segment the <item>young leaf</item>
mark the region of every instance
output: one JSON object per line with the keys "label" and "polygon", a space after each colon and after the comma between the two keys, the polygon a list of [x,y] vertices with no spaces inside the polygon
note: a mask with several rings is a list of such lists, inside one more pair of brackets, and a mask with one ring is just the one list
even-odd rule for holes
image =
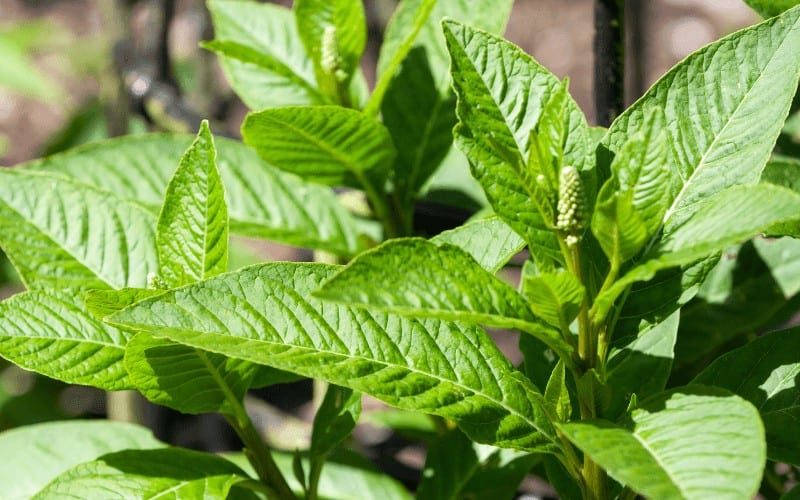
{"label": "young leaf", "polygon": [[758,489],[765,460],[765,448],[762,425],[754,407],[740,398],[720,391],[698,386],[671,391],[649,400],[632,413],[630,422],[621,427],[606,421],[598,420],[561,424],[560,428],[568,438],[620,483],[647,497],[666,499],[751,498]]}
{"label": "young leaf", "polygon": [[361,394],[348,388],[333,385],[329,385],[322,403],[315,417],[311,440],[310,454],[313,462],[315,457],[320,457],[329,453],[351,433],[361,414]]}
{"label": "young leaf", "polygon": [[128,333],[98,321],[89,314],[73,292],[57,292],[36,290],[19,294],[0,302],[0,355],[23,368],[69,383],[88,385],[107,390],[131,389],[131,383],[122,362],[126,343],[130,337]]}
{"label": "young leaf", "polygon": [[177,170],[168,185],[166,195],[158,221],[157,244],[160,266],[160,278],[166,281],[167,287],[175,287],[204,279],[226,271],[228,266],[228,218],[223,187],[215,161],[216,153],[212,135],[205,120],[195,140],[183,156]]}
{"label": "young leaf", "polygon": [[14,265],[27,289],[42,288],[84,290],[94,288],[119,288],[127,286],[144,287],[148,273],[157,271],[153,229],[155,218],[140,206],[72,180],[50,174],[13,169],[1,169],[0,174],[0,246]]}
{"label": "young leaf", "polygon": [[494,274],[525,246],[524,240],[498,217],[492,216],[470,221],[463,225],[441,233],[429,240],[438,245],[449,244],[460,248],[470,254],[480,266],[490,273]]}
{"label": "young leaf", "polygon": [[522,278],[522,286],[523,294],[528,300],[531,310],[540,318],[565,332],[569,330],[569,326],[577,316],[584,299],[585,291],[583,286],[575,275],[564,270],[552,273],[544,273],[536,274],[533,270],[529,260],[523,269]]}
{"label": "young leaf", "polygon": [[796,56],[800,50],[800,8],[794,8],[781,16],[732,34],[694,53],[666,74],[638,101],[615,120],[602,144],[617,155],[628,139],[638,131],[646,116],[655,107],[662,107],[666,119],[662,124],[670,146],[667,150],[668,162],[680,179],[677,194],[663,217],[664,233],[668,235],[694,214],[702,210],[702,201],[710,196],[736,184],[750,184],[758,180],[780,131],[796,89],[800,72],[800,60]]}
{"label": "young leaf", "polygon": [[154,438],[150,429],[127,423],[98,420],[87,421],[75,420],[36,424],[8,430],[0,434],[0,452],[3,456],[12,457],[0,470],[0,481],[3,485],[3,496],[7,498],[30,498],[63,472],[83,462],[94,460],[103,454],[130,449],[144,449],[159,448],[165,445]]}
{"label": "young leaf", "polygon": [[[303,181],[290,174],[281,172],[260,160],[255,152],[241,143],[218,137],[215,141],[217,152],[216,160],[226,192],[231,231],[241,235],[280,241],[292,245],[324,250],[338,255],[351,256],[359,252],[358,238],[359,229],[353,217],[347,213],[329,189]],[[157,216],[163,201],[166,187],[180,159],[193,140],[188,136],[160,135],[148,135],[108,140],[28,164],[15,171],[21,174],[27,171],[41,170],[90,185],[106,194],[145,205]],[[6,186],[13,191],[14,184],[0,181],[0,194]],[[147,240],[140,237],[128,241],[154,241],[151,235]],[[149,232],[156,226],[154,222],[146,227]],[[47,183],[61,181],[48,178]]]}
{"label": "young leaf", "polygon": [[234,90],[251,109],[260,109],[279,106],[312,104],[319,97],[309,90],[316,87],[313,65],[305,51],[293,19],[292,11],[282,6],[244,1],[230,1],[212,0],[207,3],[214,24],[216,40],[235,43],[250,49],[251,53],[261,54],[261,60],[269,63],[256,65],[237,57],[221,57],[221,63]]}
{"label": "young leaf", "polygon": [[800,435],[797,423],[800,418],[800,399],[797,388],[797,381],[800,370],[797,354],[800,343],[800,328],[792,328],[767,334],[717,359],[694,379],[693,383],[712,385],[730,390],[751,402],[759,410],[766,430],[767,454],[771,460],[800,465]]}
{"label": "young leaf", "polygon": [[320,264],[271,263],[248,268],[175,290],[133,305],[109,318],[111,322],[153,332],[190,346],[324,380],[370,394],[396,407],[441,415],[456,421],[465,432],[477,441],[534,450],[549,446],[553,435],[552,428],[542,409],[542,397],[519,372],[515,371],[485,332],[473,327],[435,320],[412,320],[318,301],[309,295],[338,268]]}
{"label": "young leaf", "polygon": [[342,71],[341,80],[347,82],[359,66],[359,62],[366,46],[367,33],[364,9],[361,0],[297,0],[294,4],[294,11],[298,32],[308,54],[314,63],[318,80],[321,84],[326,76],[338,80],[341,76],[330,72]]}
{"label": "young leaf", "polygon": [[569,352],[570,348],[562,339],[560,332],[535,317],[523,297],[508,285],[481,268],[470,255],[459,248],[446,244],[439,246],[426,240],[409,238],[392,240],[355,258],[350,264],[324,284],[315,296],[343,304],[386,311],[414,317],[426,317],[482,324],[499,327],[516,328],[536,336],[560,353]]}
{"label": "young leaf", "polygon": [[388,171],[396,155],[396,151],[387,130],[380,122],[357,111],[336,106],[319,106],[315,107],[284,107],[249,114],[242,126],[243,140],[272,165],[313,181],[333,185],[348,185],[359,187],[366,184],[365,176],[369,170],[371,175]]}
{"label": "young leaf", "polygon": [[211,353],[154,337],[146,333],[138,333],[128,343],[125,350],[125,364],[131,381],[138,391],[152,402],[189,414],[196,414],[217,412],[229,414],[236,413],[230,405],[239,405],[259,366]]}
{"label": "young leaf", "polygon": [[[538,123],[551,96],[561,88],[561,82],[517,47],[502,39],[451,21],[444,21],[443,27],[452,62],[451,71],[455,91],[459,98],[457,110],[459,123],[454,131],[456,144],[470,160],[473,174],[482,185],[490,202],[498,215],[528,241],[531,251],[539,263],[559,262],[561,258],[552,228],[555,222],[544,217],[537,202],[541,197],[536,175],[531,175],[524,161],[529,155],[531,132]],[[581,171],[593,169],[593,161],[589,148],[588,128],[585,119],[574,101],[567,98],[564,129],[570,131],[563,146],[564,163]]]}
{"label": "young leaf", "polygon": [[566,421],[570,420],[572,412],[569,390],[566,384],[565,373],[565,366],[563,361],[559,360],[548,382],[544,395],[546,402],[554,413],[562,421]]}
{"label": "young leaf", "polygon": [[101,320],[121,310],[130,305],[149,297],[163,293],[163,290],[132,288],[124,288],[120,290],[89,290],[84,296],[83,302],[88,312],[96,318]]}
{"label": "young leaf", "polygon": [[724,190],[701,203],[702,208],[668,234],[632,269],[596,298],[594,309],[597,321],[604,318],[617,296],[633,282],[651,279],[657,271],[692,263],[734,244],[744,241],[776,224],[797,220],[800,216],[800,196],[784,188],[762,184],[749,186],[738,186]]}
{"label": "young leaf", "polygon": [[608,401],[602,411],[603,418],[616,419],[624,412],[633,394],[641,400],[664,390],[672,368],[675,346],[680,319],[678,310],[666,319],[657,324],[650,324],[642,320],[638,332],[633,338],[626,337],[615,340],[615,345],[610,352],[606,366],[606,386],[610,392]]}
{"label": "young leaf", "polygon": [[149,450],[128,450],[106,454],[93,461],[78,465],[60,475],[32,498],[36,499],[73,498],[76,494],[82,498],[106,498],[111,491],[115,497],[143,499],[164,496],[179,498],[226,498],[232,486],[249,479],[241,469],[223,458],[211,454],[176,448],[165,448]]}

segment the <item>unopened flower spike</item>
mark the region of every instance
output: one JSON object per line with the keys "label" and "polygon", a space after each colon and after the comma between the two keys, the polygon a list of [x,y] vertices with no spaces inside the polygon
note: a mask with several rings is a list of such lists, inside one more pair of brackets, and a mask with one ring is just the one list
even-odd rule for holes
{"label": "unopened flower spike", "polygon": [[321,43],[321,48],[320,63],[322,70],[326,73],[335,77],[337,81],[342,82],[346,80],[348,75],[342,68],[342,60],[339,53],[337,30],[334,25],[327,25],[323,32]]}
{"label": "unopened flower spike", "polygon": [[557,207],[556,229],[566,234],[565,242],[571,246],[578,243],[581,233],[585,226],[587,216],[585,194],[579,172],[573,166],[565,166],[560,170],[559,191],[559,197]]}

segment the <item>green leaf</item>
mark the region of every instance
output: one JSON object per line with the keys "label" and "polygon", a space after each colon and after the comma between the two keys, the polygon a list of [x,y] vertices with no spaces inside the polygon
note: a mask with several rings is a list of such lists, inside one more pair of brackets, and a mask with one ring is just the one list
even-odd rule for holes
{"label": "green leaf", "polygon": [[[34,54],[28,44],[17,43],[17,34],[26,29],[24,23],[10,30],[6,28],[0,33],[0,87],[24,96],[42,100],[46,102],[55,103],[64,96],[63,90],[41,71],[34,63]],[[51,32],[54,27],[50,26]]]}
{"label": "green leaf", "polygon": [[315,295],[321,298],[339,303],[396,313],[412,317],[425,317],[482,324],[495,327],[516,328],[536,336],[560,353],[569,352],[570,348],[562,339],[560,333],[535,317],[523,297],[511,287],[480,267],[469,254],[457,247],[446,244],[439,246],[427,240],[416,238],[391,240],[358,256],[347,266],[323,285]]}
{"label": "green leaf", "polygon": [[152,214],[135,204],[76,181],[42,173],[15,169],[2,169],[0,173],[0,246],[14,265],[27,288],[32,289],[40,288],[84,290],[94,288],[119,288],[127,286],[144,287],[148,273],[157,271],[153,229],[155,220]]}
{"label": "green leaf", "polygon": [[681,389],[663,394],[645,403],[632,413],[630,422],[621,427],[602,420],[563,424],[559,427],[568,438],[620,483],[647,497],[666,499],[751,498],[758,489],[765,460],[765,449],[762,426],[756,410],[752,405],[736,396],[698,386]]}
{"label": "green leaf", "polygon": [[22,367],[68,383],[89,385],[107,390],[131,389],[131,384],[122,362],[125,346],[131,335],[94,319],[73,292],[57,292],[36,290],[19,294],[0,302],[0,355]]}
{"label": "green leaf", "polygon": [[768,18],[776,16],[793,7],[799,4],[798,0],[744,0],[751,8],[764,18]]}
{"label": "green leaf", "polygon": [[88,312],[97,319],[102,319],[119,311],[132,304],[149,297],[163,293],[163,290],[132,288],[124,288],[120,290],[89,290],[84,296],[84,304]]}
{"label": "green leaf", "polygon": [[791,328],[762,336],[720,357],[698,375],[693,382],[728,389],[751,402],[760,412],[766,430],[767,456],[772,460],[800,465],[800,428],[797,423],[800,418],[800,395],[797,385],[800,363],[797,354],[800,343],[800,328]]}
{"label": "green leaf", "polygon": [[[360,247],[357,241],[358,227],[354,219],[344,210],[330,189],[309,183],[267,165],[249,148],[238,142],[218,137],[215,141],[217,152],[216,160],[225,189],[231,231],[242,235],[279,241],[297,246],[319,249],[346,256],[356,255]],[[181,157],[192,141],[191,136],[147,135],[109,140],[31,163],[16,171],[19,175],[28,170],[45,171],[51,174],[44,183],[63,182],[52,178],[53,173],[93,186],[106,194],[144,204],[157,216],[163,201],[167,185]],[[10,182],[0,182],[0,194],[7,185],[12,196],[14,185]],[[130,241],[152,241],[138,238]],[[138,286],[144,286],[145,275]],[[148,223],[148,231],[156,226]],[[99,209],[107,214],[109,210]]]}
{"label": "green leaf", "polygon": [[784,156],[774,155],[767,163],[761,175],[761,182],[769,183],[786,187],[800,193],[800,159]]}
{"label": "green leaf", "polygon": [[373,175],[388,171],[394,159],[396,152],[389,133],[380,122],[357,111],[336,106],[318,106],[314,107],[284,107],[249,114],[242,126],[244,141],[253,148],[266,160],[277,167],[313,181],[333,185],[345,185],[362,186],[367,172]]}
{"label": "green leaf", "polygon": [[640,400],[644,399],[664,390],[671,372],[680,317],[680,311],[676,311],[666,319],[656,324],[651,324],[643,320],[639,323],[638,334],[616,339],[608,357],[606,368],[606,387],[611,393],[607,402],[602,410],[604,418],[617,419],[625,410],[633,394]]}
{"label": "green leaf", "polygon": [[361,394],[348,388],[333,385],[329,385],[320,407],[315,417],[312,433],[310,452],[312,459],[327,454],[331,451],[349,435],[359,419],[361,412]]}
{"label": "green leaf", "polygon": [[651,279],[660,270],[692,263],[734,244],[744,241],[776,224],[797,220],[800,216],[800,196],[784,188],[762,184],[729,188],[701,202],[702,208],[663,237],[659,243],[641,259],[641,263],[630,270],[611,287],[597,297],[593,307],[597,320],[602,319],[618,295],[633,282]]}
{"label": "green leaf", "polygon": [[316,96],[308,89],[316,87],[313,64],[306,54],[295,24],[292,11],[282,6],[245,1],[213,0],[208,3],[215,29],[215,38],[220,41],[236,43],[262,55],[260,59],[269,63],[256,65],[236,58],[221,57],[222,66],[234,90],[252,110],[278,106],[312,104]]}
{"label": "green leaf", "polygon": [[[247,87],[237,79],[241,78],[244,82],[249,78],[257,79],[266,77],[284,80],[295,89],[291,89],[299,94],[305,93],[306,98],[298,97],[299,104],[327,104],[331,100],[320,93],[314,84],[296,73],[282,61],[270,53],[255,49],[248,45],[234,41],[219,39],[200,43],[203,48],[216,52],[223,59],[223,64],[236,69],[229,70],[229,77],[236,92],[244,101],[250,103],[252,108],[259,109],[266,106],[255,107],[251,104],[260,103],[268,98],[255,93],[257,89]],[[273,106],[279,104],[269,100],[267,102]]]}
{"label": "green leaf", "polygon": [[[512,0],[438,0],[435,4],[414,40],[413,46],[423,48],[426,54],[431,73],[434,79],[436,87],[441,92],[446,91],[449,83],[449,58],[441,28],[441,20],[446,17],[498,34],[502,33],[508,20],[513,2]],[[414,28],[413,21],[416,13],[425,0],[402,0],[395,11],[387,27],[379,56],[377,73],[379,77],[387,71],[396,57],[403,42]]]}
{"label": "green leaf", "polygon": [[464,486],[460,492],[468,498],[512,498],[516,494],[520,484],[538,460],[550,455],[539,455],[526,453],[508,449],[499,449],[476,445],[482,459],[482,465]]}
{"label": "green leaf", "polygon": [[769,269],[769,273],[776,283],[785,298],[790,298],[800,292],[800,240],[789,237],[775,239],[757,238],[753,240],[753,244],[762,259]]}
{"label": "green leaf", "polygon": [[680,178],[675,197],[663,218],[664,234],[668,236],[702,208],[704,199],[736,184],[751,184],[757,181],[775,143],[797,87],[800,64],[800,9],[795,8],[781,16],[732,34],[697,51],[667,73],[638,101],[615,120],[602,144],[614,154],[619,154],[623,146],[640,128],[647,114],[655,107],[662,107],[666,119],[662,124],[667,137],[668,164],[675,168],[674,177]]}
{"label": "green leaf", "polygon": [[562,421],[568,421],[572,413],[572,409],[569,392],[565,378],[565,366],[563,361],[559,361],[552,373],[545,390],[544,396],[546,402],[554,413]]}
{"label": "green leaf", "polygon": [[522,278],[522,290],[534,314],[550,324],[565,332],[569,330],[569,326],[577,316],[585,296],[585,289],[576,276],[568,271],[562,270],[557,272],[536,274],[529,260],[523,269]]}
{"label": "green leaf", "polygon": [[[537,203],[542,197],[536,175],[532,175],[524,162],[529,156],[531,132],[537,124],[552,96],[563,87],[560,81],[517,47],[502,39],[451,21],[444,21],[443,26],[450,55],[454,89],[459,97],[457,111],[459,122],[454,131],[456,144],[470,160],[473,175],[482,185],[489,201],[498,215],[528,241],[532,253],[538,262],[560,262],[561,254],[552,228],[555,222],[544,217]],[[589,148],[588,128],[583,115],[572,99],[567,99],[564,128],[570,131],[562,148],[564,152],[563,163],[581,171],[589,171],[594,167]],[[591,175],[584,172],[587,183],[591,185]]]}
{"label": "green leaf", "polygon": [[180,286],[225,272],[228,266],[228,218],[224,191],[215,161],[216,153],[212,136],[207,121],[204,121],[195,140],[183,156],[177,170],[168,185],[165,198],[158,221],[157,244],[160,266],[160,278],[166,281],[168,287]]}
{"label": "green leaf", "polygon": [[131,382],[151,402],[172,408],[183,413],[196,414],[218,412],[232,415],[235,411],[230,405],[238,405],[243,398],[258,367],[259,366],[156,338],[146,333],[138,333],[129,341],[125,350],[125,363]]}
{"label": "green leaf", "polygon": [[133,424],[98,420],[85,421],[75,420],[69,421],[42,423],[17,428],[0,433],[0,453],[14,460],[8,460],[0,470],[0,481],[3,485],[3,498],[29,498],[63,472],[83,462],[93,460],[104,454],[129,449],[140,449],[159,448],[165,445],[154,438],[151,430]]}
{"label": "green leaf", "polygon": [[421,480],[416,492],[416,500],[455,500],[463,497],[461,490],[480,466],[481,462],[471,441],[458,430],[453,430],[441,436],[428,446],[426,460],[422,470]]}
{"label": "green leaf", "polygon": [[389,131],[399,153],[394,164],[395,191],[404,204],[411,205],[426,183],[442,162],[452,147],[452,128],[456,124],[455,99],[451,92],[444,93],[436,85],[423,48],[418,46],[410,52],[392,81],[383,100],[381,109],[383,122]]}
{"label": "green leaf", "polygon": [[524,240],[496,215],[470,221],[459,227],[445,231],[433,237],[430,241],[438,245],[449,244],[460,248],[470,254],[481,267],[493,274],[502,268],[510,259],[524,248],[525,244]]}
{"label": "green leaf", "polygon": [[32,498],[39,499],[90,498],[118,498],[145,499],[161,497],[170,498],[226,498],[232,486],[248,479],[244,472],[231,462],[211,454],[176,448],[165,448],[150,450],[128,450],[106,454],[93,461],[78,465],[60,475]]}
{"label": "green leaf", "polygon": [[320,379],[372,395],[394,406],[440,415],[453,420],[475,440],[524,449],[540,449],[551,440],[552,428],[541,408],[542,397],[519,372],[515,371],[485,332],[473,327],[434,320],[411,320],[318,301],[309,295],[338,268],[320,264],[270,263],[252,267],[169,292],[133,305],[108,319],[112,322],[155,333],[190,346]]}
{"label": "green leaf", "polygon": [[592,231],[609,259],[620,264],[629,260],[636,255],[653,236],[662,224],[662,219],[670,205],[673,194],[671,172],[667,163],[667,146],[663,113],[660,108],[652,108],[647,114],[642,128],[622,146],[611,164],[612,177],[606,182],[599,192],[592,222]]}
{"label": "green leaf", "polygon": [[364,6],[360,0],[299,0],[294,3],[294,11],[299,35],[319,74],[324,72],[322,61],[325,51],[323,47],[325,30],[334,29],[336,45],[335,53],[340,58],[341,70],[350,77],[358,67],[362,55],[366,46],[367,34]]}

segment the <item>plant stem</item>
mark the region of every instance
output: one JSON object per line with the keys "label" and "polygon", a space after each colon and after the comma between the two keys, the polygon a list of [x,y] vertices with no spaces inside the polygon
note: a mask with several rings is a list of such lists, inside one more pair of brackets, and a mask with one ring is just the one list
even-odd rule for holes
{"label": "plant stem", "polygon": [[597,0],[595,4],[595,38],[594,42],[595,70],[595,98],[596,120],[597,124],[608,127],[624,108],[624,0]]}
{"label": "plant stem", "polygon": [[244,452],[258,474],[259,479],[273,491],[276,499],[287,500],[294,500],[296,497],[289,487],[285,479],[273,459],[270,451],[250,419],[242,405],[235,405],[233,414],[224,414],[226,419],[246,446]]}
{"label": "plant stem", "polygon": [[368,176],[368,174],[360,173],[355,173],[357,179],[371,205],[372,210],[383,225],[386,238],[394,238],[403,235],[400,225],[392,214],[392,209],[385,191],[376,187]]}

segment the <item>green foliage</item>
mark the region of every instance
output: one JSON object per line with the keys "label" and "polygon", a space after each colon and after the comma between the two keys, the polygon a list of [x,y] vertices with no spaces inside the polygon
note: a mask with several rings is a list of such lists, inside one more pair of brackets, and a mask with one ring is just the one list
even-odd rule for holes
{"label": "green foliage", "polygon": [[[508,498],[531,470],[544,476],[564,498],[752,498],[773,461],[798,465],[798,328],[757,335],[786,321],[800,304],[800,194],[797,158],[771,155],[790,109],[800,74],[800,6],[713,43],[679,63],[606,129],[590,128],[563,81],[496,34],[503,29],[512,1],[403,0],[387,29],[373,93],[368,93],[359,66],[366,43],[365,7],[357,0],[296,0],[293,10],[256,2],[210,0],[216,39],[204,45],[218,54],[235,91],[252,110],[241,126],[245,144],[213,137],[206,121],[195,138],[156,134],[109,140],[0,172],[0,245],[28,290],[0,303],[0,355],[19,366],[59,380],[109,390],[136,389],[151,401],[189,414],[220,412],[244,443],[244,453],[224,457],[164,446],[136,427],[101,422],[56,424],[0,434],[0,449],[21,459],[5,469],[6,484],[25,476],[12,494],[37,498],[134,497],[409,498],[407,490],[345,449],[361,415],[361,395],[368,394],[398,409],[374,418],[427,443],[428,452],[417,492],[419,498]],[[308,450],[274,454],[259,434],[243,404],[248,390],[301,377],[318,378],[326,392],[316,412]],[[415,236],[415,204],[462,152],[492,209],[429,239]],[[229,232],[333,253],[337,263],[259,263],[229,273]],[[518,330],[523,363],[516,369],[483,327]],[[519,288],[508,284],[503,266],[522,263]]]}

